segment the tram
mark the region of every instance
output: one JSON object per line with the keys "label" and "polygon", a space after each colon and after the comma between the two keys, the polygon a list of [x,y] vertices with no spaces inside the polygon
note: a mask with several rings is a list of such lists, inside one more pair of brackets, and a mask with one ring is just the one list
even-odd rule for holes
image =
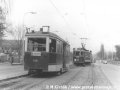
{"label": "tram", "polygon": [[43,29],[42,27],[40,31],[37,31],[27,32],[25,36],[25,46],[24,63],[24,69],[29,71],[28,72],[30,75],[33,71],[42,72],[54,72],[61,73],[68,70],[69,69],[70,61],[70,47],[69,43],[64,40],[57,35],[48,31],[46,32],[43,31]]}
{"label": "tram", "polygon": [[84,54],[83,50],[77,49],[79,48],[75,49],[74,47],[73,52],[73,63],[76,65],[81,65],[79,64],[84,65],[85,65]]}
{"label": "tram", "polygon": [[92,63],[92,51],[87,50],[83,52],[85,52],[84,60],[85,58],[85,63],[88,64]]}
{"label": "tram", "polygon": [[74,47],[73,52],[73,63],[76,65],[80,65],[80,64],[84,66],[85,66],[85,64],[89,63],[89,65],[92,61],[92,52],[83,48],[79,48],[75,49]]}

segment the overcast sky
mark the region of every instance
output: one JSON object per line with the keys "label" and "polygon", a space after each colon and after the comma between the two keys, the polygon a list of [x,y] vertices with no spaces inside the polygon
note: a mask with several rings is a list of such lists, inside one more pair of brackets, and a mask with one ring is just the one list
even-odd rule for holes
{"label": "overcast sky", "polygon": [[[44,25],[48,25],[51,26],[51,31],[59,31],[57,34],[59,35],[70,42],[71,46],[71,48],[76,47],[80,47],[81,40],[79,39],[82,38],[88,38],[86,41],[86,48],[89,49],[93,50],[93,53],[98,51],[100,49],[100,45],[103,44],[104,44],[106,51],[111,51],[115,50],[114,45],[119,44],[120,44],[120,1],[118,0],[13,0],[12,3],[13,3],[11,9],[11,18],[14,24],[19,24],[21,23],[27,26],[28,27],[35,27],[37,31],[38,29],[39,28]],[[36,12],[36,14],[31,14],[27,12]]]}

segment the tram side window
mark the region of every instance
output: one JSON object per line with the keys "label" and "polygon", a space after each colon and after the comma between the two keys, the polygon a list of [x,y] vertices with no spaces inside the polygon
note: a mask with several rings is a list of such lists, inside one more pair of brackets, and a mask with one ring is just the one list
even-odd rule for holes
{"label": "tram side window", "polygon": [[51,52],[56,52],[56,40],[54,39],[50,39],[49,50]]}
{"label": "tram side window", "polygon": [[61,52],[61,44],[59,40],[57,40],[56,50],[58,50],[56,52],[60,54]]}
{"label": "tram side window", "polygon": [[68,57],[70,53],[70,48],[71,47],[67,46],[67,53]]}
{"label": "tram side window", "polygon": [[63,45],[62,41],[58,40],[57,41],[57,46],[56,44],[57,53],[62,54],[63,54]]}
{"label": "tram side window", "polygon": [[60,42],[60,46],[59,50],[60,48],[60,53],[63,54],[63,44],[61,40]]}
{"label": "tram side window", "polygon": [[31,51],[46,51],[46,38],[28,38],[28,49],[26,50]]}
{"label": "tram side window", "polygon": [[65,54],[67,57],[67,45],[65,48]]}
{"label": "tram side window", "polygon": [[85,53],[81,52],[81,56],[85,55],[83,54]]}

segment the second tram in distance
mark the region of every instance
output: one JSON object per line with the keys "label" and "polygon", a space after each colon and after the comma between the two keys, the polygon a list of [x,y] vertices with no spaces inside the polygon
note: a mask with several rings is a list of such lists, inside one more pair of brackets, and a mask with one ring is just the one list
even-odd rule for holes
{"label": "second tram in distance", "polygon": [[90,63],[88,64],[92,63],[92,52],[88,50],[87,50],[84,48],[79,48],[75,49],[74,47],[73,52],[73,63],[76,65],[80,65],[80,64],[84,65],[88,63]]}

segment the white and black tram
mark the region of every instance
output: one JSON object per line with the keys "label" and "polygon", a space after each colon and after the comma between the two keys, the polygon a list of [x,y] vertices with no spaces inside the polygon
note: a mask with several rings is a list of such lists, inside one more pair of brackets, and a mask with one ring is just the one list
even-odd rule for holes
{"label": "white and black tram", "polygon": [[57,35],[48,31],[49,32],[43,32],[41,28],[41,31],[37,31],[27,32],[25,36],[25,45],[24,62],[24,69],[29,71],[28,72],[29,74],[33,71],[44,72],[63,72],[67,70],[68,70],[70,63],[70,45],[65,41]]}

